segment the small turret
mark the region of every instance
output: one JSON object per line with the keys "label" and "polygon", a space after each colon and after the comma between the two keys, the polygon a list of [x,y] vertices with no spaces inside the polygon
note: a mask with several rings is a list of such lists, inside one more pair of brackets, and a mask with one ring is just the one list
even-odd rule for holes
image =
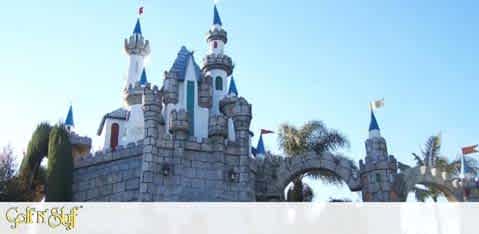
{"label": "small turret", "polygon": [[262,136],[262,134],[260,134],[260,136],[256,149],[255,154],[257,158],[265,158],[266,153],[265,150],[264,144]]}
{"label": "small turret", "polygon": [[66,119],[64,123],[67,130],[68,131],[70,132],[74,126],[73,112],[72,105],[70,105],[69,110],[67,114],[67,115]]}
{"label": "small turret", "polygon": [[151,53],[150,44],[148,40],[143,37],[140,23],[140,19],[138,19],[132,34],[128,39],[125,39],[124,46],[125,51],[129,57],[129,66],[126,86],[125,89],[131,86],[134,86],[137,81],[139,81],[142,72],[144,68],[144,61],[147,56]]}
{"label": "small turret", "polygon": [[386,140],[381,136],[379,126],[373,111],[371,113],[371,119],[369,127],[369,136],[365,143],[366,147],[366,155],[365,162],[360,159],[360,172],[362,187],[363,201],[375,202],[396,201],[397,197],[392,188],[392,184],[397,173],[397,162],[393,155],[388,155]]}
{"label": "small turret", "polygon": [[203,60],[203,66],[202,68],[203,76],[212,80],[212,101],[211,114],[219,114],[219,103],[222,98],[228,94],[226,78],[232,74],[234,67],[232,60],[230,57],[224,54],[224,48],[227,42],[227,32],[223,29],[223,25],[217,8],[215,4],[214,11],[213,24],[207,34],[208,53]]}
{"label": "small turret", "polygon": [[174,110],[170,113],[169,124],[169,129],[170,133],[174,136],[176,140],[186,140],[188,136],[190,130],[189,125],[189,120],[187,112],[183,109],[179,109],[181,110]]}

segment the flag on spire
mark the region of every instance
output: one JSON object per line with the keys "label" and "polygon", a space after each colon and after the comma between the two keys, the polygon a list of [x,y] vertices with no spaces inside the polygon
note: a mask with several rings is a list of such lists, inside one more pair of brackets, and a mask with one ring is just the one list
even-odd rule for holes
{"label": "flag on spire", "polygon": [[275,133],[273,131],[264,129],[261,129],[261,136],[263,134],[267,135],[265,134],[270,134]]}
{"label": "flag on spire", "polygon": [[138,14],[141,16],[144,12],[144,7],[142,6],[140,6],[138,10]]}
{"label": "flag on spire", "polygon": [[384,98],[382,98],[382,99],[374,101],[370,103],[370,108],[371,110],[375,110],[380,108],[384,106]]}
{"label": "flag on spire", "polygon": [[474,153],[479,152],[477,148],[478,148],[479,145],[475,144],[477,145],[475,145],[464,147],[463,146],[462,151],[463,155],[466,155]]}

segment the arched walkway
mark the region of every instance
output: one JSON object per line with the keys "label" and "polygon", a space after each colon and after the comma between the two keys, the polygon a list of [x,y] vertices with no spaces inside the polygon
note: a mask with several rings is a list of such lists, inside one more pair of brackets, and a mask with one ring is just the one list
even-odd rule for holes
{"label": "arched walkway", "polygon": [[333,154],[327,153],[320,155],[313,153],[308,153],[308,154],[286,158],[283,159],[280,163],[277,174],[277,179],[273,182],[271,186],[274,186],[274,191],[279,194],[280,199],[285,201],[284,190],[291,181],[302,174],[313,171],[328,171],[333,173],[343,180],[347,185],[351,191],[359,191],[361,188],[359,181],[359,172],[357,168],[352,165],[350,161],[343,158],[337,158],[332,155]]}
{"label": "arched walkway", "polygon": [[420,184],[428,186],[432,186],[440,190],[446,197],[448,201],[455,202],[460,202],[464,200],[463,195],[463,189],[461,183],[456,179],[446,172],[442,171],[437,168],[431,168],[424,166],[417,167],[411,168],[402,173],[404,174],[405,188],[408,192],[413,190],[416,184]]}

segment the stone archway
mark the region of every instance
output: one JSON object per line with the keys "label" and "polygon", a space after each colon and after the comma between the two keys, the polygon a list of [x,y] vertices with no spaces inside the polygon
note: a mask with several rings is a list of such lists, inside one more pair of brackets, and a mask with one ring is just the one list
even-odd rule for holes
{"label": "stone archway", "polygon": [[277,178],[270,184],[275,188],[271,189],[279,196],[281,200],[285,200],[284,194],[284,190],[291,181],[298,176],[307,172],[325,170],[333,173],[343,180],[351,191],[357,191],[361,190],[361,187],[359,179],[359,172],[357,168],[352,165],[350,161],[343,158],[335,158],[332,154],[328,153],[321,155],[314,153],[308,153],[306,154],[287,158],[283,158],[280,162],[276,172]]}
{"label": "stone archway", "polygon": [[419,167],[410,168],[404,172],[405,190],[406,192],[412,191],[416,184],[420,184],[428,186],[433,186],[440,190],[446,197],[450,202],[460,202],[464,201],[463,190],[461,183],[456,179],[458,178],[453,178],[450,174],[437,168],[432,168],[424,166],[417,166]]}

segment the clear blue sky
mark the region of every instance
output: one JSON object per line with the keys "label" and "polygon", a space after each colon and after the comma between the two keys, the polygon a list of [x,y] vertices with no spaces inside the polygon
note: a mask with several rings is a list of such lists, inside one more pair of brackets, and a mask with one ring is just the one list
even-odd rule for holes
{"label": "clear blue sky", "polygon": [[[477,104],[479,37],[478,30],[477,1],[341,1],[285,1],[221,0],[219,4],[220,13],[229,36],[227,51],[236,64],[235,77],[240,95],[246,97],[253,106],[252,130],[257,133],[260,128],[275,129],[284,121],[300,125],[308,120],[322,120],[330,127],[339,129],[348,136],[352,144],[346,154],[355,159],[363,158],[369,120],[368,101],[385,97],[385,107],[377,112],[377,116],[382,132],[388,143],[389,151],[401,161],[412,163],[411,152],[417,152],[428,137],[441,131],[443,136],[443,153],[452,159],[457,155],[461,146],[479,142],[477,137],[479,114]],[[11,143],[19,153],[24,150],[34,127],[42,120],[55,122],[65,118],[69,103],[73,102],[76,125],[80,133],[94,136],[102,115],[121,105],[121,92],[127,67],[127,58],[122,50],[124,38],[130,35],[135,22],[138,1],[71,1],[61,0],[40,1],[2,1],[0,48],[0,75],[2,82],[0,105],[2,109],[0,145]],[[151,82],[161,86],[163,70],[169,69],[181,45],[196,51],[198,62],[206,52],[205,34],[212,22],[212,0],[145,0],[145,12],[142,24],[144,36],[151,41],[152,53],[147,70]],[[264,137],[268,149],[278,153],[275,135]]]}

